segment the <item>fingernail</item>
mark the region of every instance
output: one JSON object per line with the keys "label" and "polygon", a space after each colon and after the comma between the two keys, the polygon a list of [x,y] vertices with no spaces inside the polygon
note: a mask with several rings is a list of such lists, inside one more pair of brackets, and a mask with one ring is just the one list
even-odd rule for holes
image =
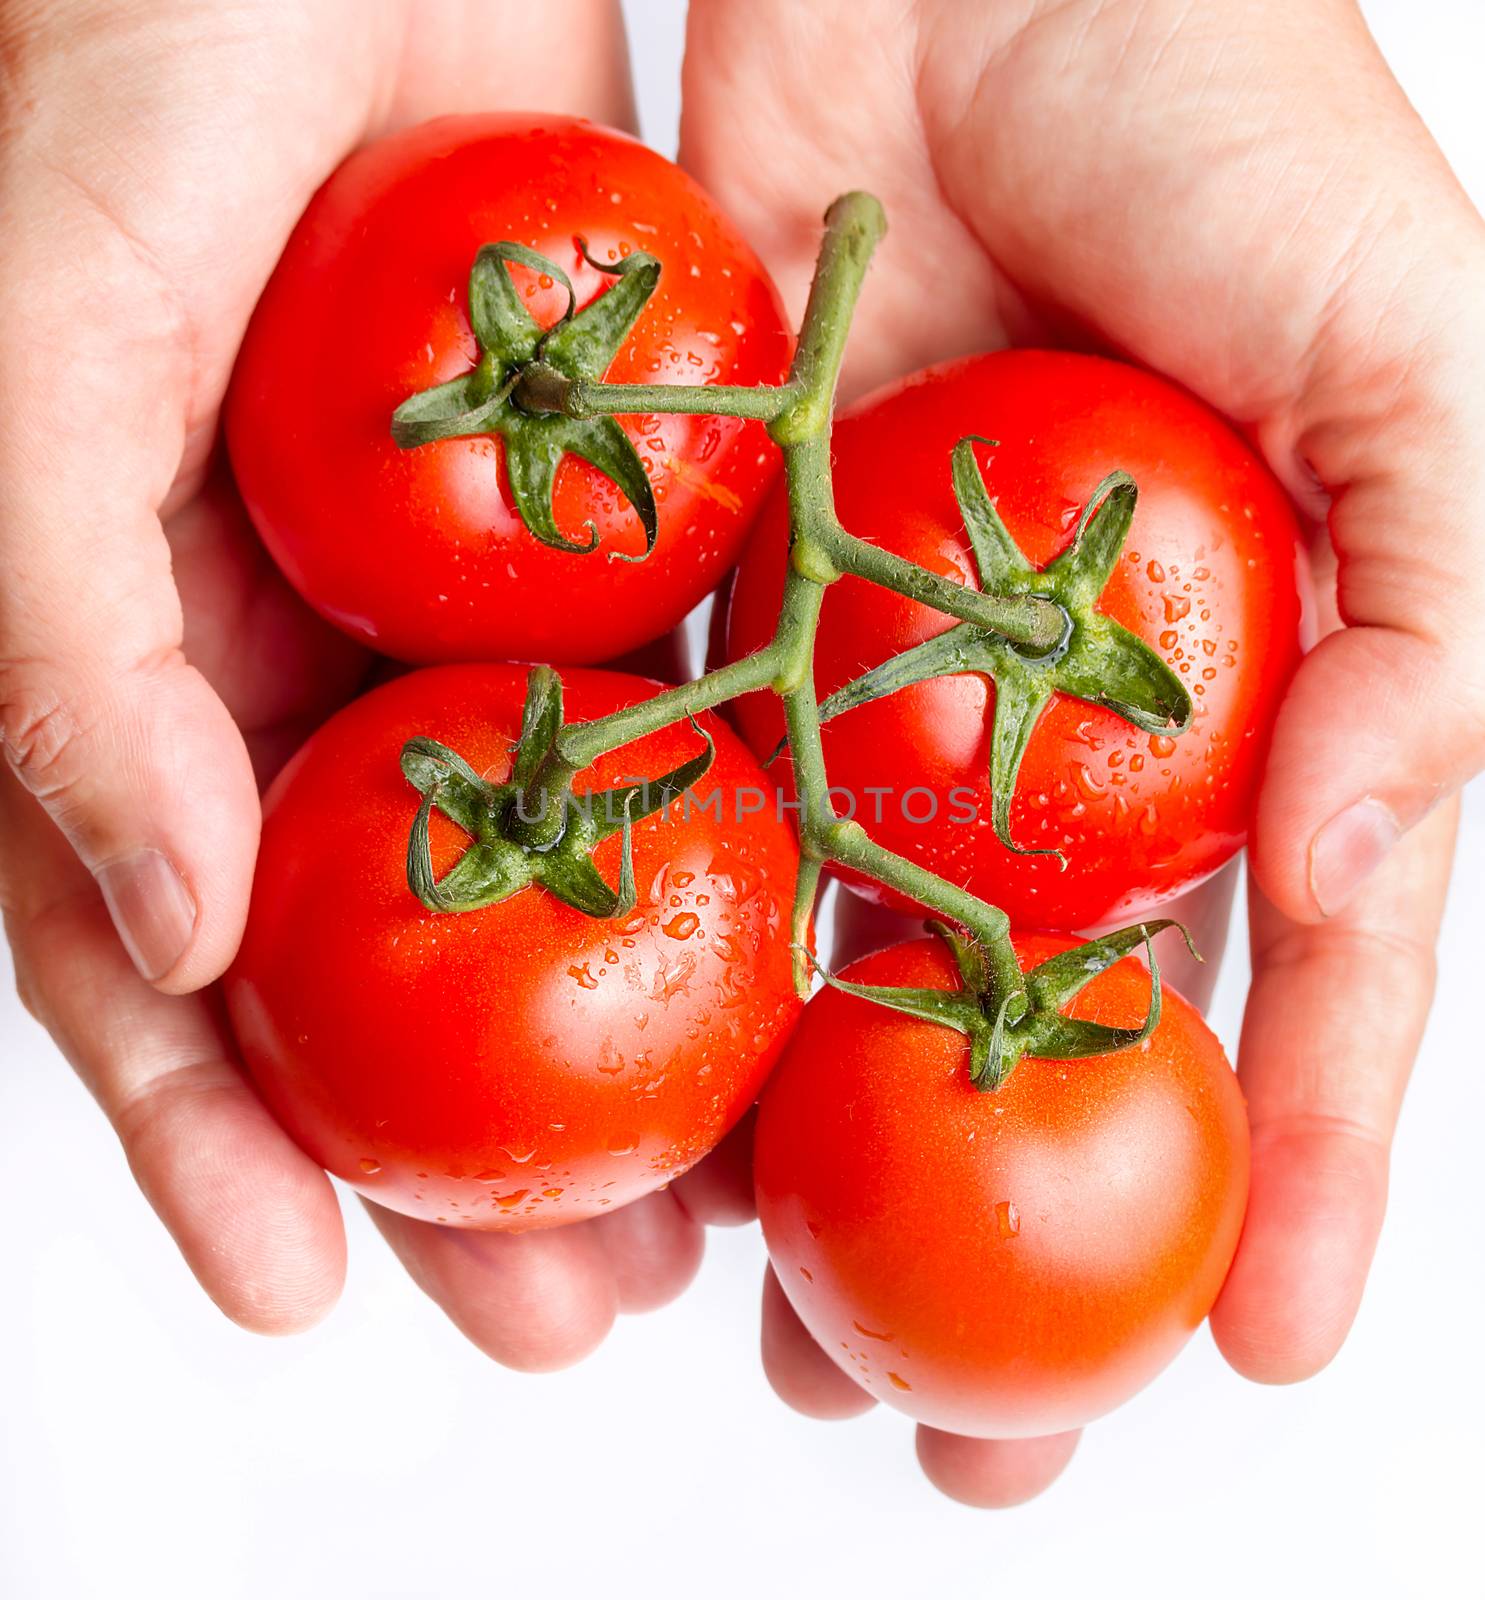
{"label": "fingernail", "polygon": [[131,856],[104,865],[94,874],[121,941],[141,975],[151,983],[171,971],[185,951],[195,928],[196,906],[185,884],[167,857],[155,849],[143,849]]}
{"label": "fingernail", "polygon": [[1401,836],[1401,827],[1389,806],[1368,796],[1330,819],[1316,834],[1310,848],[1309,877],[1312,894],[1323,916],[1332,916],[1345,906],[1368,876],[1381,864]]}

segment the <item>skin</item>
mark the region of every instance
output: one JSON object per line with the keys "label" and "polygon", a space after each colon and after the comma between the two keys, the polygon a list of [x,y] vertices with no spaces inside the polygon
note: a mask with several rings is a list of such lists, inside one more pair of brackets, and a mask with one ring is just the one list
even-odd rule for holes
{"label": "skin", "polygon": [[[799,859],[791,827],[770,808],[739,816],[738,792],[763,793],[765,778],[738,737],[708,715],[716,756],[696,791],[711,809],[671,807],[632,826],[636,905],[619,920],[593,918],[534,887],[472,912],[433,914],[408,891],[404,849],[419,798],[399,769],[400,749],[414,735],[439,738],[493,784],[508,779],[525,696],[526,669],[505,664],[450,666],[402,675],[340,711],[294,758],[269,794],[247,934],[223,987],[247,1071],[282,1126],[323,1166],[382,1207],[451,1227],[521,1231],[594,1219],[665,1186],[711,1149],[752,1103],[801,1007],[793,992],[787,916]],[[577,796],[678,767],[702,746],[687,722],[607,756],[574,780]],[[565,716],[580,722],[644,700],[658,687],[651,679],[572,668],[564,679]],[[435,810],[428,830],[435,874],[442,878],[470,846],[461,828]],[[606,882],[618,882],[622,845],[615,833],[593,857]]]}
{"label": "skin", "polygon": [[[1002,907],[1016,926],[1074,929],[1134,920],[1210,875],[1237,851],[1245,836],[1265,752],[1264,739],[1299,656],[1298,527],[1280,487],[1220,420],[1156,378],[1125,366],[1065,352],[1018,351],[967,360],[886,388],[835,427],[836,508],[848,529],[972,587],[978,583],[950,477],[950,450],[968,433],[997,439],[977,456],[1005,526],[1029,561],[1043,567],[1072,542],[1071,518],[1111,469],[1128,470],[1140,491],[1125,550],[1099,600],[1100,610],[1145,640],[1182,674],[1194,707],[1192,726],[1177,740],[1142,732],[1105,709],[1059,694],[1040,716],[1021,764],[1010,814],[1011,838],[1025,849],[1059,848],[1065,855],[1014,855],[973,820],[991,818],[988,740],[995,689],[985,676],[964,674],[919,683],[827,721],[822,734],[827,771],[880,843]],[[946,632],[952,618],[849,576],[828,591],[814,657],[816,690],[823,697],[891,655]],[[729,652],[744,656],[771,637],[787,562],[787,510],[782,490],[773,491],[733,588],[728,617]],[[761,693],[737,702],[737,716],[756,754],[769,756],[786,732],[779,699]],[[904,903],[878,885],[851,880],[875,898]],[[873,798],[871,786],[893,785],[894,794]]]}
{"label": "skin", "polygon": [[[1485,764],[1483,479],[1484,229],[1346,0],[1194,8],[1184,0],[1022,0],[994,7],[859,0],[697,0],[689,16],[683,159],[764,257],[798,313],[824,200],[853,184],[874,188],[892,216],[851,347],[850,394],[934,360],[1016,341],[1108,344],[1166,371],[1251,430],[1273,469],[1331,535],[1315,547],[1332,633],[1306,663],[1282,714],[1252,840],[1254,983],[1239,1062],[1253,1126],[1254,1176],[1246,1232],[1212,1325],[1237,1368],[1260,1381],[1294,1381],[1326,1365],[1351,1325],[1382,1218],[1391,1134],[1432,992],[1434,942],[1451,862],[1456,788]],[[244,927],[259,818],[257,785],[360,678],[362,659],[293,602],[252,541],[212,451],[226,378],[253,304],[312,189],[357,143],[432,115],[510,105],[508,61],[520,54],[520,100],[624,126],[631,107],[616,9],[585,1],[493,8],[391,3],[216,8],[193,0],[6,2],[0,27],[12,117],[0,131],[0,384],[12,423],[0,437],[0,727],[9,775],[0,787],[0,895],[22,992],[116,1125],[138,1180],[209,1294],[244,1326],[286,1332],[325,1314],[344,1277],[344,1238],[332,1190],[246,1087],[203,988],[225,969]],[[673,1295],[696,1269],[699,1216],[739,1214],[740,1140],[668,1191],[593,1225],[522,1237],[469,1236],[377,1214],[411,1273],[494,1358],[528,1368],[558,1366],[593,1348],[619,1308]],[[919,1457],[940,1489],[975,1505],[1011,1504],[1048,1484],[1072,1451],[1068,1439],[988,1443],[922,1432]],[[126,952],[96,875],[144,849],[162,853],[185,892],[185,913]],[[795,1402],[819,1411],[848,1379],[774,1315]],[[1339,836],[1325,825],[1368,794],[1381,803]],[[1454,710],[1441,738],[1433,702],[1447,679]],[[110,403],[77,406],[77,373]],[[820,93],[849,73],[852,95]]]}
{"label": "skin", "polygon": [[[736,561],[749,521],[779,461],[760,424],[700,417],[631,417],[620,422],[648,467],[661,518],[656,547],[642,562],[616,559],[645,549],[640,519],[599,472],[573,457],[560,469],[553,503],[563,536],[581,541],[591,520],[602,542],[591,560],[546,548],[530,535],[506,489],[502,449],[485,436],[401,451],[390,437],[388,417],[409,394],[470,371],[476,344],[466,313],[470,264],[482,244],[508,238],[535,249],[569,274],[580,311],[615,282],[580,253],[608,263],[644,249],[663,263],[658,286],[605,374],[610,382],[780,383],[793,345],[777,296],[752,253],[695,185],[671,163],[621,134],[556,117],[498,116],[438,119],[360,152],[328,181],[299,225],[256,311],[234,373],[225,426],[234,476],[265,543],[302,594],[326,616],[383,653],[404,660],[520,659],[562,663],[608,660],[677,624]],[[536,323],[552,328],[567,307],[562,285],[517,266],[511,277]]]}
{"label": "skin", "polygon": [[[1167,1364],[1211,1309],[1236,1248],[1247,1193],[1248,1131],[1241,1094],[1217,1040],[1188,1001],[1167,989],[1159,1025],[1145,1046],[1090,1061],[1022,1060],[995,1091],[978,1091],[968,1077],[969,1048],[963,1035],[831,989],[814,998],[761,1098],[755,1144],[756,1196],[774,1273],[785,1298],[842,1372],[878,1399],[936,1427],[997,1439],[1065,1434],[1125,1400]],[[872,955],[841,974],[851,982],[949,990],[961,985],[943,941],[919,939]],[[1114,1026],[1139,1026],[1150,1003],[1150,975],[1131,957],[1101,975],[1073,1001],[1068,1014]],[[1017,954],[1027,967],[1075,944],[1066,936],[1028,935],[1017,939]]]}

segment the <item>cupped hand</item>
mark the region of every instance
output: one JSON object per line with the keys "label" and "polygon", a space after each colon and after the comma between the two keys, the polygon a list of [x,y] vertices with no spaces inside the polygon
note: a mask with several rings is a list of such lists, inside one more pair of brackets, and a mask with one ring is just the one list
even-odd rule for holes
{"label": "cupped hand", "polygon": [[[0,676],[0,893],[22,993],[113,1120],[137,1178],[209,1294],[238,1323],[270,1333],[309,1325],[334,1301],[344,1272],[344,1231],[329,1180],[274,1124],[240,1074],[211,984],[231,959],[244,924],[259,824],[258,788],[317,722],[354,692],[369,663],[290,594],[254,540],[217,450],[219,407],[250,311],[311,191],[352,147],[386,129],[441,113],[487,108],[512,88],[523,104],[580,111],[621,126],[631,115],[621,21],[603,0],[470,8],[449,0],[368,7],[348,0],[221,7],[198,0],[154,0],[130,6],[75,1],[48,7],[0,5],[9,110],[0,134],[0,377],[10,419],[0,438]],[[380,1212],[377,1221],[412,1274],[475,1342],[499,1360],[530,1369],[565,1364],[600,1340],[616,1310],[654,1304],[675,1294],[697,1267],[701,1218],[727,1211],[726,1177],[700,1175],[689,1183],[690,1211],[672,1190],[592,1225],[522,1238],[452,1232]]]}
{"label": "cupped hand", "polygon": [[[681,157],[754,241],[799,309],[825,200],[841,189],[870,188],[884,201],[892,229],[875,259],[854,330],[845,382],[852,393],[936,359],[1011,343],[1071,343],[1120,351],[1182,382],[1244,428],[1315,523],[1321,640],[1302,665],[1279,719],[1251,838],[1253,972],[1239,1062],[1253,1127],[1253,1182],[1245,1235],[1211,1325],[1237,1370],[1271,1383],[1307,1377],[1333,1357],[1354,1318],[1383,1215],[1390,1138],[1432,993],[1433,951],[1451,863],[1457,788],[1485,764],[1485,535],[1482,531],[1485,331],[1485,228],[1389,73],[1351,0],[1255,0],[1241,7],[1192,7],[1183,0],[1030,0],[999,6],[883,0],[693,0],[687,46]],[[1043,1488],[1067,1461],[1073,1438],[996,1444],[921,1431],[919,1457],[938,1486],[972,1503],[1007,1504]],[[776,1387],[803,1410],[838,1416],[869,1403],[815,1348],[773,1291],[766,1296],[764,1350]]]}

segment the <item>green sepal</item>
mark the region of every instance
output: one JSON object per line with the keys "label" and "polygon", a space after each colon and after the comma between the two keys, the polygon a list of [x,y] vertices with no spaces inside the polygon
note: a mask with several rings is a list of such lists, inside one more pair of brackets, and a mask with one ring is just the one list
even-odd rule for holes
{"label": "green sepal", "polygon": [[556,524],[554,508],[555,479],[563,458],[574,451],[577,432],[586,426],[565,418],[531,419],[523,417],[501,428],[506,444],[505,462],[507,479],[516,510],[530,533],[549,548],[587,555],[597,548],[599,537],[596,526],[589,522],[587,541],[567,537]]}
{"label": "green sepal", "polygon": [[822,966],[811,952],[806,951],[810,964],[829,987],[916,1019],[955,1028],[972,1035],[983,1021],[977,1005],[962,992],[930,988],[919,988],[861,984],[839,978]]}
{"label": "green sepal", "polygon": [[468,833],[474,835],[482,825],[489,802],[490,786],[454,751],[432,739],[416,737],[404,744],[399,764],[403,775],[423,796],[436,795],[440,809]]}
{"label": "green sepal", "polygon": [[[563,532],[555,520],[554,495],[558,470],[566,456],[578,456],[610,480],[639,515],[646,541],[642,555],[615,552],[617,560],[638,561],[650,555],[658,537],[658,511],[647,472],[631,440],[612,416],[577,418],[522,410],[515,395],[524,369],[541,362],[568,380],[602,378],[659,282],[660,262],[639,251],[611,269],[615,284],[578,313],[571,280],[556,263],[514,240],[481,246],[471,270],[468,296],[470,323],[481,350],[474,371],[409,396],[394,412],[390,431],[399,448],[412,448],[451,438],[498,435],[503,442],[506,476],[514,508],[530,532],[547,547],[577,554],[590,554],[599,544],[598,530],[590,522],[586,540]],[[511,262],[549,276],[567,291],[567,309],[556,324],[544,330],[530,315],[509,274]]]}
{"label": "green sepal", "polygon": [[1015,542],[991,499],[973,452],[976,435],[958,442],[950,456],[953,484],[982,590],[1004,596],[1032,594],[1056,601],[1068,618],[1067,630],[1058,648],[1034,656],[989,630],[962,622],[865,672],[828,696],[818,708],[822,722],[913,684],[946,675],[980,672],[994,684],[989,771],[993,830],[1002,846],[1019,854],[1062,856],[1060,851],[1019,845],[1010,834],[1010,813],[1020,767],[1043,710],[1058,692],[1105,707],[1143,732],[1178,736],[1190,728],[1194,701],[1181,678],[1149,645],[1095,608],[1118,561],[1135,512],[1138,489],[1128,473],[1113,472],[1099,484],[1080,515],[1071,546],[1042,570],[1033,568]]}
{"label": "green sepal", "polygon": [[[562,680],[550,667],[531,669],[510,779],[498,784],[483,779],[455,752],[434,739],[416,736],[405,744],[401,758],[402,773],[421,796],[408,841],[407,877],[410,890],[430,910],[450,913],[476,910],[503,900],[534,883],[587,915],[605,919],[628,914],[638,899],[633,860],[633,825],[673,804],[709,770],[715,758],[715,740],[692,718],[704,749],[669,772],[611,789],[574,795],[560,747],[562,724]],[[470,836],[470,844],[441,880],[435,877],[431,853],[430,822],[433,809],[441,810]],[[622,832],[618,888],[608,886],[593,859],[597,847],[616,832]],[[534,794],[538,809],[528,810]]]}
{"label": "green sepal", "polygon": [[658,511],[649,478],[631,440],[612,416],[601,416],[580,420],[554,414],[536,416],[520,412],[500,427],[506,443],[506,469],[513,500],[529,531],[548,547],[583,554],[596,550],[599,538],[596,526],[589,521],[586,542],[567,537],[556,524],[554,509],[555,480],[563,458],[572,454],[588,462],[614,483],[638,513],[646,536],[643,556],[616,555],[625,561],[641,561],[652,551],[658,536]]}
{"label": "green sepal", "polygon": [[[1126,929],[1104,941],[1093,941],[1068,954],[1084,959],[1065,984],[1043,977],[1034,990],[1031,1020],[1024,1037],[1024,1053],[1047,1059],[1075,1059],[1099,1056],[1137,1045],[1149,1038],[1160,1020],[1162,1001],[1161,977],[1152,942],[1154,932],[1173,923],[1165,922]],[[1060,1009],[1097,975],[1142,943],[1146,949],[1151,979],[1151,993],[1145,1021],[1139,1028],[1115,1027],[1063,1016]],[[1027,976],[1029,990],[1041,971],[1040,967]],[[1041,966],[1046,967],[1062,959],[1057,956]]]}
{"label": "green sepal", "polygon": [[1054,686],[1002,644],[995,650],[1000,659],[994,678],[994,705],[990,744],[991,821],[997,838],[1007,848],[1024,855],[1052,855],[1065,864],[1061,850],[1019,846],[1010,834],[1010,809],[1022,760],[1040,717],[1052,696]]}
{"label": "green sepal", "polygon": [[632,859],[632,820],[626,815],[622,820],[621,864],[618,890],[611,889],[603,878],[591,856],[585,851],[563,851],[549,862],[541,876],[542,885],[566,903],[592,917],[601,919],[627,915],[632,910],[637,898]]}
{"label": "green sepal", "polygon": [[[553,330],[542,342],[541,358],[567,376],[600,380],[658,285],[661,269],[658,259],[643,253],[635,253],[612,269],[616,282],[580,314]],[[592,265],[608,270],[589,258]]]}
{"label": "green sepal", "polygon": [[[606,791],[595,792],[583,797],[598,840],[606,838],[619,828],[661,811],[680,798],[711,769],[716,753],[715,742],[709,733],[692,716],[690,725],[704,742],[703,751],[656,779],[643,779],[633,784]],[[603,814],[601,820],[596,814],[601,803]],[[618,821],[613,818],[616,809],[619,813]]]}
{"label": "green sepal", "polygon": [[[1179,929],[1192,955],[1200,959],[1185,928],[1172,920],[1160,919],[1111,933],[1048,959],[1002,990],[995,981],[992,965],[977,938],[932,920],[926,927],[947,943],[963,986],[957,990],[867,985],[837,978],[808,958],[830,987],[918,1020],[956,1029],[969,1040],[969,1080],[978,1090],[995,1091],[1022,1059],[1069,1060],[1100,1056],[1137,1046],[1150,1037],[1159,1023],[1162,1007],[1162,981],[1152,942],[1155,935],[1171,926]],[[1062,1011],[1094,978],[1143,945],[1148,953],[1152,989],[1145,1019],[1140,1027],[1114,1027],[1065,1016]]]}
{"label": "green sepal", "polygon": [[1058,579],[1068,611],[1089,609],[1102,594],[1122,551],[1137,504],[1138,492],[1135,480],[1126,472],[1116,471],[1106,476],[1096,487],[1080,514],[1070,547],[1046,566],[1045,574]]}
{"label": "green sepal", "polygon": [[1193,959],[1202,960],[1184,925],[1172,919],[1156,919],[1101,936],[1047,959],[1025,975],[1026,986],[1034,1006],[1046,1011],[1060,1011],[1098,975],[1167,929],[1174,928],[1180,932]]}
{"label": "green sepal", "polygon": [[946,675],[981,670],[981,647],[979,631],[966,624],[961,624],[891,658],[839,688],[819,704],[819,717],[822,723],[859,706],[887,696],[915,683]]}
{"label": "green sepal", "polygon": [[521,730],[514,752],[511,782],[522,790],[534,781],[553,748],[563,726],[563,696],[560,675],[548,665],[533,666],[528,675]]}
{"label": "green sepal", "polygon": [[514,377],[497,389],[491,381],[492,366],[483,364],[474,371],[417,393],[401,404],[392,416],[392,437],[399,448],[407,449],[449,438],[465,437],[488,431],[514,385]]}
{"label": "green sepal", "polygon": [[991,981],[991,971],[982,944],[971,935],[961,933],[948,924],[937,920],[927,922],[926,927],[946,944],[952,955],[964,989],[969,993],[977,995],[987,992]]}
{"label": "green sepal", "polygon": [[951,469],[954,491],[964,522],[982,588],[989,592],[1003,592],[1003,587],[1017,576],[1034,570],[1008,530],[989,494],[972,449],[977,442],[993,447],[997,442],[972,434],[960,440],[951,452]]}
{"label": "green sepal", "polygon": [[1000,1087],[1012,1065],[1019,1059],[1019,1053],[1008,1059],[1007,1046],[1007,1013],[1013,996],[1005,995],[996,1007],[993,1025],[987,1030],[983,1025],[983,1012],[981,1018],[981,1025],[971,1037],[970,1079],[973,1086],[980,1091],[993,1091]]}
{"label": "green sepal", "polygon": [[1192,700],[1179,674],[1148,644],[1110,618],[1094,611],[1072,631],[1065,652],[1056,665],[1057,688],[1079,699],[1104,706],[1143,732],[1177,737],[1189,728],[1194,709]]}
{"label": "green sepal", "polygon": [[513,262],[539,274],[547,274],[562,285],[568,296],[568,305],[558,327],[571,320],[575,306],[575,295],[569,278],[557,265],[530,248],[515,241],[502,241],[480,247],[471,269],[468,292],[470,325],[483,352],[496,358],[504,366],[522,364],[535,358],[544,338],[544,331],[531,315],[510,276],[507,265]]}

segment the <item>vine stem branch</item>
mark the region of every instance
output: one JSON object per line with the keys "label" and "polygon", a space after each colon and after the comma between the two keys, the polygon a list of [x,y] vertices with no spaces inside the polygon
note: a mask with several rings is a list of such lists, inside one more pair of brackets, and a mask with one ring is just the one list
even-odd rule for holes
{"label": "vine stem branch", "polygon": [[847,533],[836,516],[830,466],[830,432],[836,385],[854,309],[872,253],[885,230],[885,217],[875,197],[859,192],[840,197],[826,213],[824,238],[790,377],[779,389],[743,391],[714,388],[549,383],[541,374],[519,403],[580,416],[603,410],[708,410],[763,418],[783,453],[791,523],[790,566],[775,637],[757,652],[626,710],[563,730],[557,741],[558,765],[572,773],[625,743],[742,694],[770,687],[783,698],[799,812],[802,859],[793,914],[796,983],[806,991],[809,975],[805,946],[822,867],[832,861],[870,877],[964,926],[984,945],[999,997],[1025,992],[1005,913],[873,842],[858,822],[837,816],[829,796],[813,671],[814,645],[825,587],[845,572],[885,586],[1035,649],[1050,650],[1062,639],[1067,621],[1059,606],[1033,596],[996,597],[950,583]]}
{"label": "vine stem branch", "polygon": [[614,384],[569,377],[546,363],[534,362],[524,369],[512,395],[519,406],[535,414],[558,413],[580,421],[603,415],[694,414],[720,415],[773,421],[793,402],[797,392],[790,386]]}

